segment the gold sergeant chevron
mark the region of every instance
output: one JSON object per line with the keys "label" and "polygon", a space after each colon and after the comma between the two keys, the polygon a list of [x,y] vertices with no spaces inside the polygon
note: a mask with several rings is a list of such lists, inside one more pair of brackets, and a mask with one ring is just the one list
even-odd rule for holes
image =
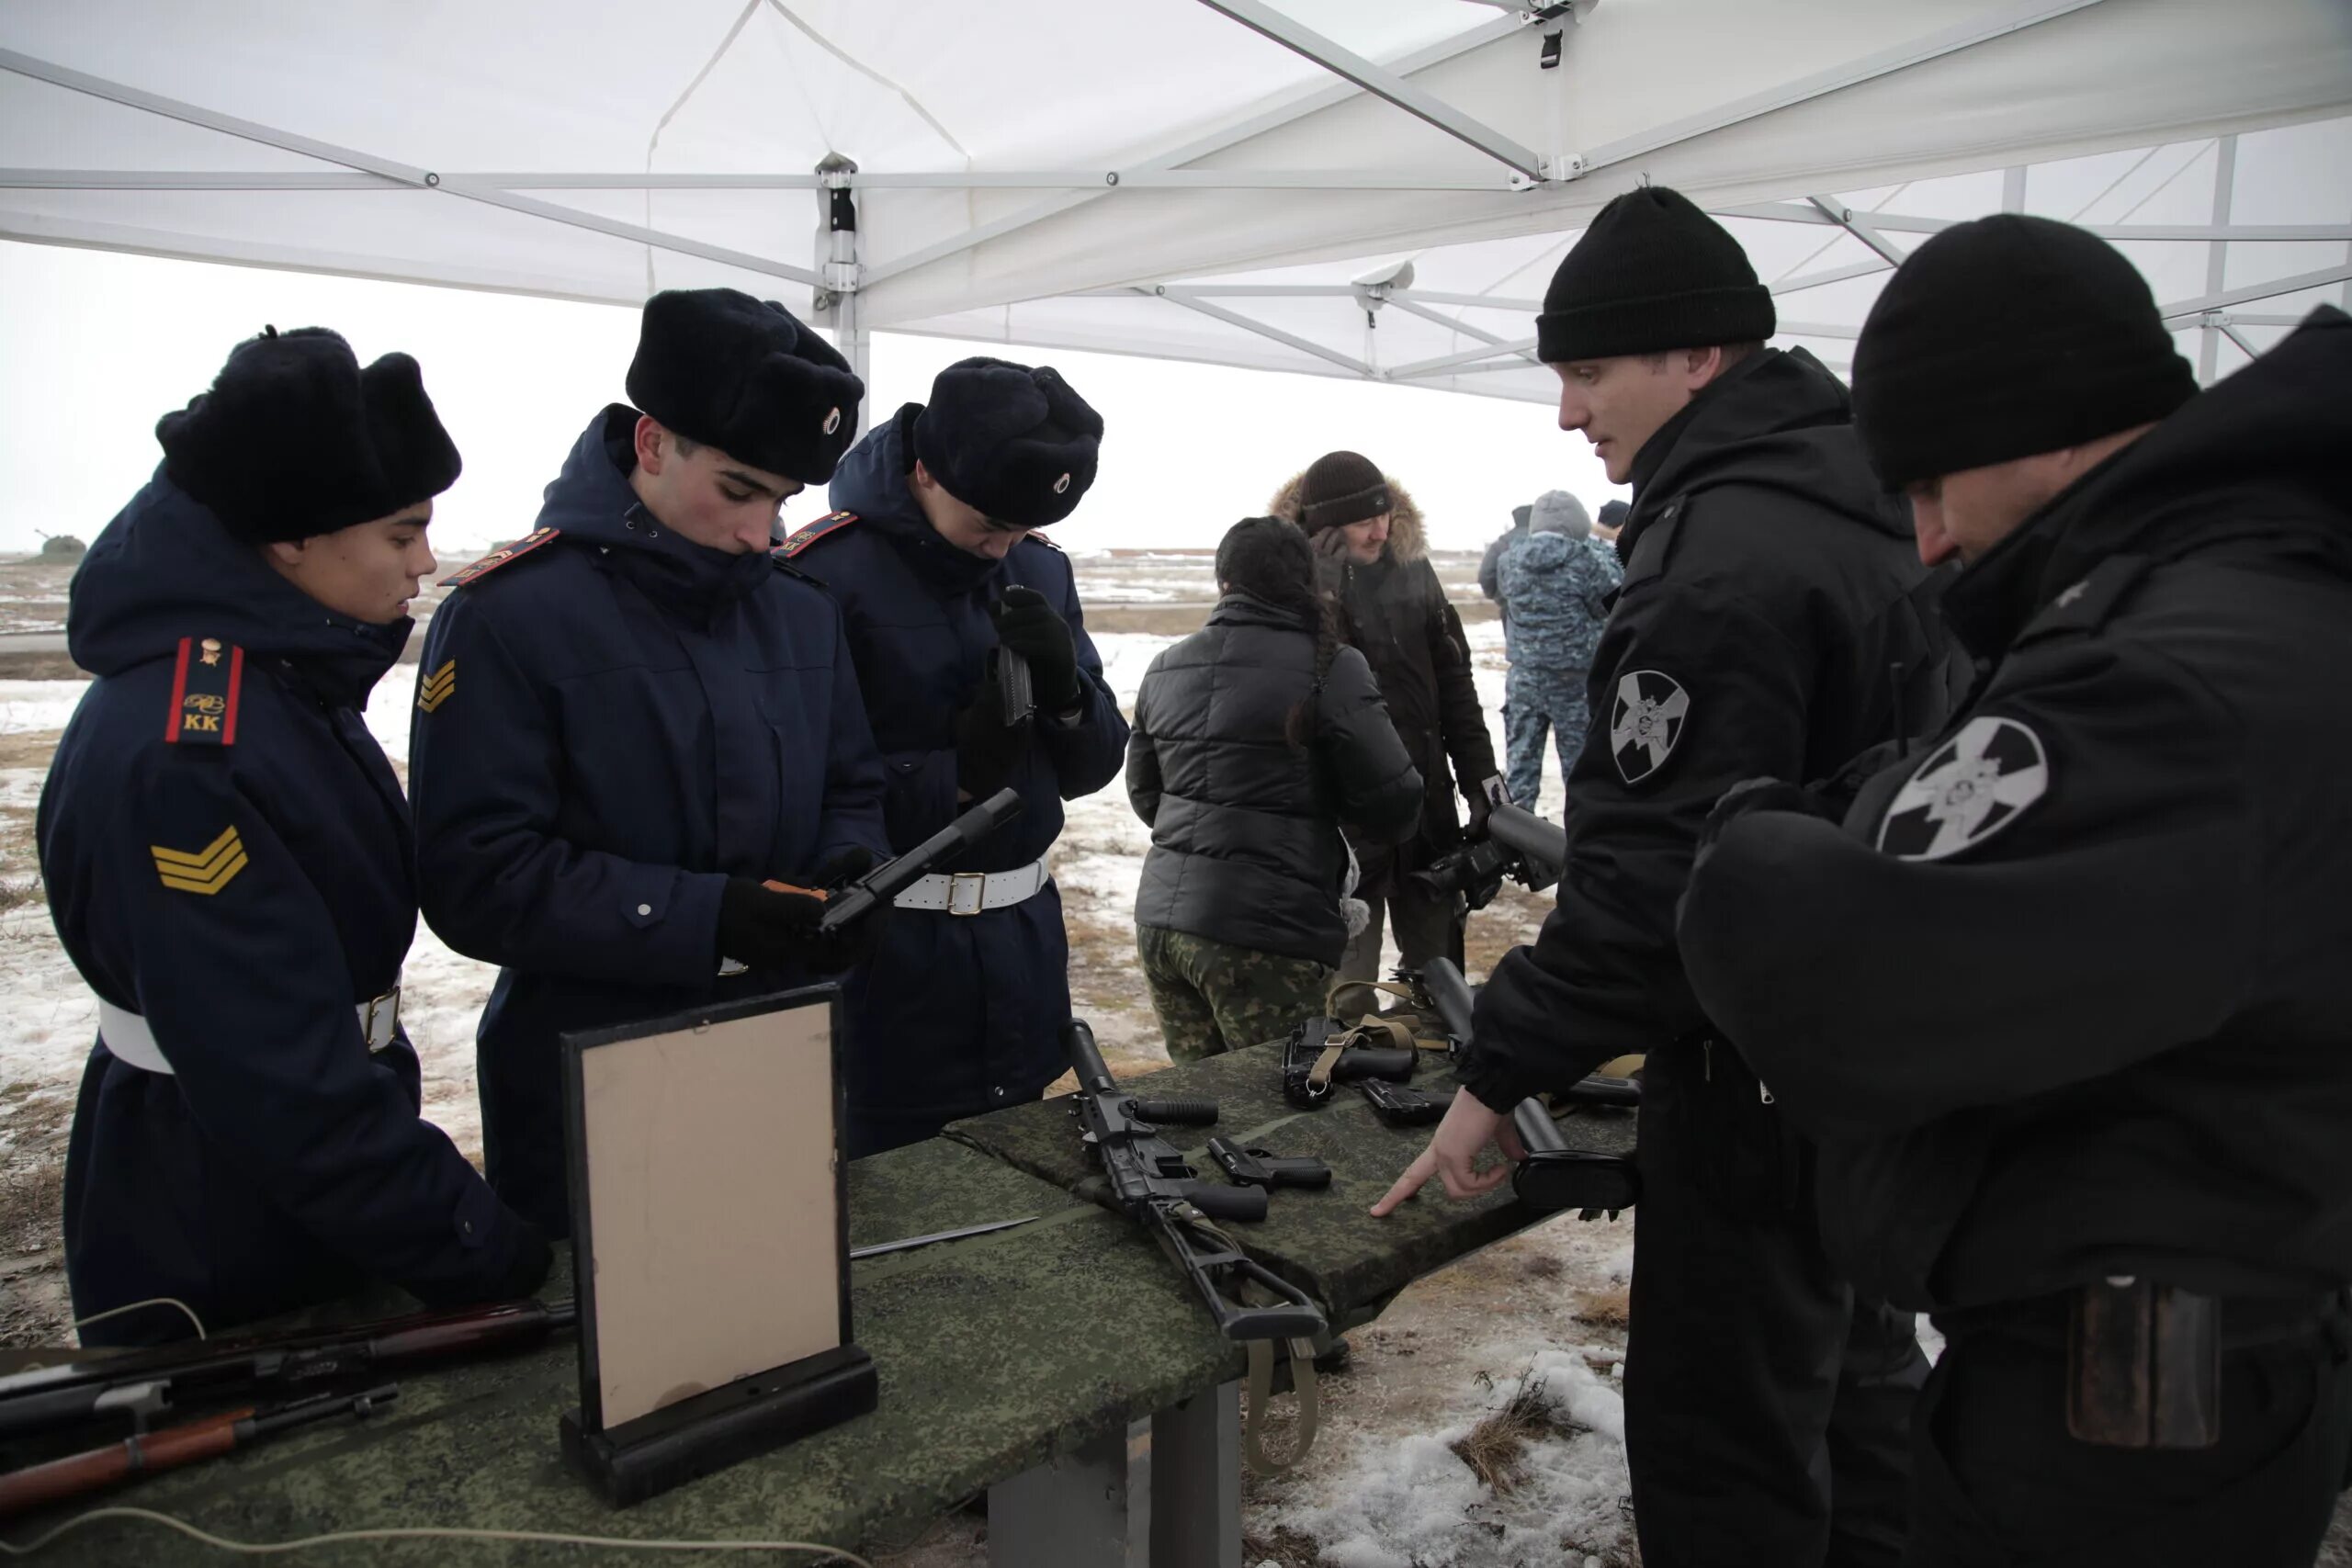
{"label": "gold sergeant chevron", "polygon": [[151,852],[163,884],[166,888],[212,897],[225,887],[246,864],[248,857],[236,828],[232,824],[202,851],[192,853],[151,843]]}
{"label": "gold sergeant chevron", "polygon": [[425,677],[420,685],[416,705],[422,712],[432,713],[454,692],[454,672],[456,660],[452,659]]}

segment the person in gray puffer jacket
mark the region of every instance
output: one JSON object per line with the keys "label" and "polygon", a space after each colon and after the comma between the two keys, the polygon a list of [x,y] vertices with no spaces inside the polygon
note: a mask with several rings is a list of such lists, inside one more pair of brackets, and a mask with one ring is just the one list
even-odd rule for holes
{"label": "person in gray puffer jacket", "polygon": [[1551,730],[1564,781],[1581,750],[1591,720],[1586,696],[1589,673],[1607,617],[1608,597],[1622,582],[1623,570],[1613,548],[1591,537],[1591,522],[1581,502],[1566,491],[1553,491],[1535,501],[1529,532],[1506,547],[1498,565],[1498,599],[1513,628],[1505,705],[1509,790],[1513,800],[1532,809],[1540,791],[1545,731]]}
{"label": "person in gray puffer jacket", "polygon": [[1272,1039],[1320,1012],[1351,931],[1341,903],[1352,866],[1340,825],[1370,841],[1389,842],[1411,834],[1419,821],[1424,783],[1390,718],[1364,655],[1340,642],[1335,611],[1317,599],[1315,555],[1304,533],[1281,518],[1257,517],[1235,525],[1220,545],[1216,565],[1221,597],[1204,628],[1164,650],[1148,668],[1136,698],[1127,759],[1127,789],[1136,812],[1153,829],[1136,906],[1139,955],[1171,1059],[1183,1062]]}

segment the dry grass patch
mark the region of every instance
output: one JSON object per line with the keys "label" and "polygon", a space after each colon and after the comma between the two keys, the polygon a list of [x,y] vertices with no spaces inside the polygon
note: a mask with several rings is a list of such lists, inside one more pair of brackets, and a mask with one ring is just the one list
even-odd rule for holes
{"label": "dry grass patch", "polygon": [[1630,1315],[1630,1286],[1616,1286],[1603,1289],[1578,1291],[1574,1295],[1574,1315],[1580,1321],[1599,1326],[1622,1330],[1628,1325]]}
{"label": "dry grass patch", "polygon": [[1564,1418],[1545,1394],[1545,1381],[1532,1376],[1523,1372],[1510,1398],[1502,1408],[1487,1415],[1464,1437],[1450,1446],[1489,1491],[1500,1496],[1512,1493],[1525,1479],[1524,1454],[1530,1444],[1546,1437],[1570,1437],[1585,1429]]}

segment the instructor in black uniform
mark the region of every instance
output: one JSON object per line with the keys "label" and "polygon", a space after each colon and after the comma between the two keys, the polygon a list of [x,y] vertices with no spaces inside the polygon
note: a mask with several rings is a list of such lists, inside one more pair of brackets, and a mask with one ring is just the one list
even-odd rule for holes
{"label": "instructor in black uniform", "polygon": [[1913,1564],[2306,1564],[2314,1559],[2352,1447],[2345,1286],[2352,1278],[2352,318],[2325,307],[2253,366],[2199,395],[2138,272],[2100,239],[2052,220],[2007,215],[1953,227],[1919,247],[1875,304],[1856,353],[1858,424],[1875,468],[1911,496],[1921,557],[1967,563],[1944,601],[1949,622],[1987,670],[1962,716],[1920,760],[1871,779],[1839,823],[1782,784],[1744,790],[1720,808],[1679,923],[1692,984],[1795,1122],[1821,1137],[1824,1234],[1856,1281],[1934,1314],[1949,1341],[1917,1416]]}
{"label": "instructor in black uniform", "polygon": [[1491,1189],[1509,1170],[1471,1167],[1525,1095],[1566,1085],[1618,1055],[1646,1053],[1626,1400],[1627,1443],[1640,1543],[1647,1568],[1894,1563],[1906,1515],[1906,1415],[1926,1371],[1909,1318],[1861,1301],[1824,1258],[1810,1199],[1811,1154],[1691,998],[1675,946],[1673,919],[1702,824],[1724,789],[1760,772],[1818,780],[1872,745],[1940,725],[1947,701],[1942,662],[1914,600],[1925,577],[1899,513],[1872,480],[1852,434],[1846,389],[1806,353],[1763,348],[1776,323],[1770,299],[1732,236],[1676,192],[1645,186],[1606,206],[1555,275],[1537,326],[1541,357],[1560,375],[1562,428],[1581,431],[1635,502],[1619,542],[1625,579],[1590,671],[1594,733],[1567,780],[1568,867],[1536,944],[1509,953],[1479,996],[1464,1084],[1431,1145],[1374,1211],[1383,1213],[1437,1173],[1457,1197]]}

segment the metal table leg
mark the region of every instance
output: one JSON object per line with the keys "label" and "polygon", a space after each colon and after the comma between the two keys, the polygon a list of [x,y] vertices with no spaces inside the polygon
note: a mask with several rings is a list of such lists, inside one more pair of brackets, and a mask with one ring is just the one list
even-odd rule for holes
{"label": "metal table leg", "polygon": [[1230,1382],[1167,1409],[991,1487],[989,1495],[989,1557],[1001,1568],[1240,1568],[1239,1388]]}

